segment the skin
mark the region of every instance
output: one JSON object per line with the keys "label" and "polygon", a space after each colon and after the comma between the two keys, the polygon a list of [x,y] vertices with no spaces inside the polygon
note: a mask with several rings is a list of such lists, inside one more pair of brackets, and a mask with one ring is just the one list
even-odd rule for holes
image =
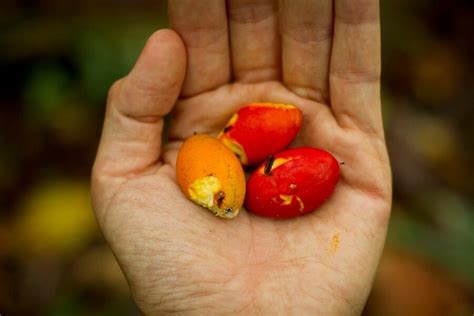
{"label": "skin", "polygon": [[[170,19],[173,30],[160,30],[151,36],[131,73],[113,85],[110,91],[102,137],[92,174],[92,193],[94,210],[101,228],[127,278],[137,304],[145,314],[268,314],[355,315],[361,312],[369,293],[384,243],[391,205],[391,177],[381,118],[380,89],[380,40],[379,5],[377,0],[281,1],[279,12],[272,1],[231,1],[213,0],[206,1],[176,0],[169,3]],[[262,101],[295,104],[303,111],[304,124],[294,145],[305,145],[323,148],[345,163],[341,168],[341,178],[331,199],[317,211],[306,216],[286,221],[275,221],[242,211],[235,220],[221,220],[186,199],[177,185],[174,165],[178,148],[184,139],[196,132],[218,133],[232,113],[242,104]],[[169,132],[170,142],[162,145],[163,117],[172,111],[173,118]]]}

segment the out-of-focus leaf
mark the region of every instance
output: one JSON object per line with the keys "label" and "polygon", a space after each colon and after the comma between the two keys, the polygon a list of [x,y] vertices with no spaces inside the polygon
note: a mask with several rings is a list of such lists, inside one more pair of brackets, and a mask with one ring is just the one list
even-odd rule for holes
{"label": "out-of-focus leaf", "polygon": [[25,99],[27,106],[27,115],[33,120],[37,120],[39,119],[47,121],[50,116],[59,108],[66,94],[68,81],[68,76],[61,67],[53,64],[42,64],[37,66],[33,69],[24,92]]}
{"label": "out-of-focus leaf", "polygon": [[121,27],[115,24],[103,24],[98,30],[96,24],[94,27],[86,26],[80,28],[75,35],[74,56],[76,64],[79,68],[83,88],[89,98],[96,102],[101,102],[107,94],[107,92],[113,82],[124,76],[130,71],[136,60],[147,39],[156,29],[164,26],[162,22],[158,21],[158,25],[153,26],[148,20],[143,23],[132,24],[127,27]]}
{"label": "out-of-focus leaf", "polygon": [[86,315],[86,311],[83,306],[83,305],[79,299],[79,296],[75,293],[70,293],[67,295],[61,295],[54,306],[50,312],[49,310],[48,316],[79,316]]}
{"label": "out-of-focus leaf", "polygon": [[[388,236],[388,243],[397,247],[403,248],[422,255],[441,266],[449,270],[452,274],[464,278],[474,287],[474,271],[472,268],[474,265],[474,237],[472,233],[474,230],[474,206],[469,204],[448,192],[429,192],[424,199],[431,199],[432,203],[420,202],[425,208],[424,212],[430,214],[435,214],[439,219],[438,227],[432,226],[425,222],[416,219],[408,213],[400,210],[399,206],[395,205],[389,227]],[[449,203],[456,199],[458,207]]]}
{"label": "out-of-focus leaf", "polygon": [[90,249],[79,257],[73,264],[71,274],[75,282],[81,286],[81,288],[91,288],[100,286],[101,290],[105,291],[116,296],[126,297],[131,294],[123,274],[116,260],[109,247],[102,245],[101,246]]}
{"label": "out-of-focus leaf", "polygon": [[417,123],[412,126],[411,137],[409,141],[412,145],[414,151],[421,155],[422,157],[433,165],[438,166],[445,162],[455,160],[460,152],[460,145],[454,129],[447,121],[437,117],[425,115],[419,115],[415,117]]}
{"label": "out-of-focus leaf", "polygon": [[382,88],[381,98],[382,100],[382,116],[384,128],[386,131],[390,129],[391,125],[390,125],[393,113],[393,108],[392,99],[388,91],[383,87]]}
{"label": "out-of-focus leaf", "polygon": [[467,189],[472,188],[472,174],[469,161],[470,152],[461,141],[459,135],[459,127],[445,117],[412,109],[417,105],[410,103],[399,103],[394,118],[391,123],[391,128],[388,132],[389,151],[392,155],[392,163],[394,168],[395,180],[405,182],[401,191],[412,185],[418,179],[425,178],[428,185],[437,185],[436,179],[442,180],[454,188],[462,188]]}
{"label": "out-of-focus leaf", "polygon": [[[20,172],[18,163],[14,157],[15,154],[9,150],[10,148],[3,146],[2,141],[0,135],[0,189],[10,187],[12,183],[14,183]],[[2,206],[2,200],[0,197],[0,209]]]}
{"label": "out-of-focus leaf", "polygon": [[435,261],[447,267],[455,274],[462,275],[474,285],[474,204],[454,193],[450,191],[437,189],[428,191],[418,199],[418,205],[423,205],[425,208],[425,212],[429,212],[431,218],[435,221],[438,237],[432,241],[430,246],[425,248],[428,254],[433,257]]}
{"label": "out-of-focus leaf", "polygon": [[385,48],[383,51],[384,56],[388,56],[395,51],[399,51],[409,55],[415,55],[425,51],[427,47],[430,47],[435,40],[432,33],[429,28],[419,17],[414,7],[420,5],[420,1],[399,1],[381,1],[382,34],[383,42]]}
{"label": "out-of-focus leaf", "polygon": [[[0,223],[0,262],[3,257],[9,253],[10,247],[12,240],[11,236],[10,231],[6,225],[2,223]],[[0,212],[1,214],[1,209]]]}
{"label": "out-of-focus leaf", "polygon": [[98,124],[90,125],[97,122],[96,117],[91,117],[92,113],[91,109],[85,104],[79,101],[75,101],[71,97],[71,100],[67,100],[67,102],[63,103],[60,109],[51,115],[48,121],[48,126],[52,131],[57,139],[63,144],[67,146],[72,146],[83,145],[87,146],[89,142],[94,139],[95,132],[99,129]]}
{"label": "out-of-focus leaf", "polygon": [[436,106],[440,106],[449,107],[453,105],[452,102],[458,97],[459,89],[463,87],[460,81],[462,77],[462,67],[459,63],[461,59],[453,53],[444,48],[446,45],[442,46],[441,46],[420,55],[415,64],[413,88],[418,99],[424,103]]}

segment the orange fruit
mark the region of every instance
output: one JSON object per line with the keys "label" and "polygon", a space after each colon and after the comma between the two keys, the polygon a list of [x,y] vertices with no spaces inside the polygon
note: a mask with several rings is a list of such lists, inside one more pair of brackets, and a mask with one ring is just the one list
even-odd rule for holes
{"label": "orange fruit", "polygon": [[188,138],[183,144],[178,154],[176,168],[178,183],[185,196],[197,204],[210,210],[217,216],[223,218],[234,218],[239,212],[244,202],[246,186],[244,171],[237,157],[222,142],[208,135],[200,134]]}

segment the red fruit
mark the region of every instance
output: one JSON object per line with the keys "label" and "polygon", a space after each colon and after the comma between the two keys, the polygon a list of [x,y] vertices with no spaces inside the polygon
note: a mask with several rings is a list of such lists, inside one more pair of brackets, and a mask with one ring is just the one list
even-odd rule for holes
{"label": "red fruit", "polygon": [[313,211],[326,201],[334,190],[340,175],[339,163],[331,154],[323,150],[309,147],[301,147],[283,151],[270,158],[253,173],[248,181],[245,205],[248,210],[258,215],[276,218],[289,218],[299,216]]}
{"label": "red fruit", "polygon": [[262,162],[270,155],[277,153],[287,147],[295,137],[302,125],[302,115],[299,109],[292,105],[286,104],[260,103],[255,103],[242,107],[230,120],[219,137],[222,142],[237,155],[243,165],[254,165]]}

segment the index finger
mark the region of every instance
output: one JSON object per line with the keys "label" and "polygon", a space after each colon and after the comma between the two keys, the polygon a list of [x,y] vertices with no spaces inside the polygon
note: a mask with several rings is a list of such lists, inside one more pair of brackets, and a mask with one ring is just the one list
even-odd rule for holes
{"label": "index finger", "polygon": [[186,97],[195,95],[218,87],[223,84],[229,82],[231,75],[231,68],[229,46],[226,5],[225,0],[207,0],[203,1],[185,0],[168,0],[169,16],[172,28],[180,35],[185,44],[187,53],[187,67],[185,80],[181,94]]}

